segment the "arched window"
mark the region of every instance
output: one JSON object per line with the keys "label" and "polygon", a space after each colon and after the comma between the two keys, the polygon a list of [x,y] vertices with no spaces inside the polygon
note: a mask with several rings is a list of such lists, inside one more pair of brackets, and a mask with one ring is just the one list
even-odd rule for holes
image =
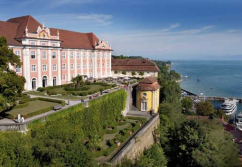
{"label": "arched window", "polygon": [[43,76],[42,81],[42,86],[45,87],[47,86],[47,76]]}
{"label": "arched window", "polygon": [[33,78],[32,81],[32,89],[35,90],[36,88],[36,78]]}

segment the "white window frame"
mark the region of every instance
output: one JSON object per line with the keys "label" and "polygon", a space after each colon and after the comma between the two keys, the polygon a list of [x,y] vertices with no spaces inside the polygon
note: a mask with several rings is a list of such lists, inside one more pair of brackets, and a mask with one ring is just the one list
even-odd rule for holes
{"label": "white window frame", "polygon": [[70,58],[73,59],[74,57],[74,53],[72,52],[70,52]]}
{"label": "white window frame", "polygon": [[[30,52],[31,58],[32,59],[36,59],[36,52],[34,51],[32,51]],[[34,56],[34,58],[32,58],[32,56]],[[33,54],[33,53],[34,53],[35,54]]]}
{"label": "white window frame", "polygon": [[55,64],[53,64],[53,68],[52,69],[53,71],[57,71],[57,65]]}
{"label": "white window frame", "polygon": [[[48,65],[44,64],[42,66],[42,71],[46,72],[47,70],[47,66]],[[45,68],[44,69],[44,67],[45,67]]]}
{"label": "white window frame", "polygon": [[62,52],[62,59],[66,59],[66,52]]}
{"label": "white window frame", "polygon": [[[42,59],[47,59],[47,55],[46,51],[41,51],[41,55]],[[44,53],[46,54],[43,54]],[[44,56],[45,56],[45,57],[44,58]]]}
{"label": "white window frame", "polygon": [[52,59],[56,59],[57,55],[56,57],[57,53],[56,52],[52,52]]}
{"label": "white window frame", "polygon": [[16,73],[21,73],[21,67],[17,66],[15,68]]}
{"label": "white window frame", "polygon": [[70,64],[70,70],[74,70],[74,64]]}
{"label": "white window frame", "polygon": [[[66,64],[62,64],[62,70],[66,70]],[[64,68],[63,69],[63,67],[64,67]]]}
{"label": "white window frame", "polygon": [[80,69],[81,65],[82,64],[77,64],[77,69]]}
{"label": "white window frame", "polygon": [[31,72],[36,72],[36,65],[34,64],[32,65],[31,66]]}

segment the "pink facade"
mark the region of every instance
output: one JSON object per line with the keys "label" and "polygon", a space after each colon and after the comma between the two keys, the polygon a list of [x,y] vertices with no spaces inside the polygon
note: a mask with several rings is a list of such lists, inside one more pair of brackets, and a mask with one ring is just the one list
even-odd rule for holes
{"label": "pink facade", "polygon": [[[14,69],[13,67],[10,67],[14,70],[20,75],[24,76],[26,79],[25,90],[34,90],[39,87],[43,87],[57,85],[65,84],[70,82],[72,77],[79,75],[86,75],[87,77],[100,78],[107,77],[111,76],[111,49],[110,45],[106,42],[104,40],[100,41],[95,38],[94,39],[98,41],[88,40],[94,43],[92,48],[85,48],[85,44],[82,44],[84,48],[78,47],[74,47],[68,38],[68,46],[64,46],[65,42],[65,36],[64,36],[67,31],[63,31],[62,37],[61,35],[62,31],[57,30],[54,34],[54,30],[48,28],[43,25],[36,27],[36,30],[29,31],[27,25],[24,33],[24,38],[18,41],[21,45],[16,45],[9,43],[9,47],[11,47],[16,55],[20,56],[20,58],[23,64],[21,68]],[[80,43],[84,41],[80,39]],[[91,35],[87,34],[88,38]]]}

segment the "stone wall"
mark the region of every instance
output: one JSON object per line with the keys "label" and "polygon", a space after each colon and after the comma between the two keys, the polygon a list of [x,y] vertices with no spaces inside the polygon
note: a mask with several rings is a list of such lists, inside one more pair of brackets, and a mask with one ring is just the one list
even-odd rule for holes
{"label": "stone wall", "polygon": [[133,101],[132,92],[134,88],[138,83],[134,83],[136,84],[130,85],[124,88],[124,89],[126,92],[127,93],[126,106],[124,110],[123,112],[122,110],[122,115],[125,116],[127,115],[128,111],[130,111],[131,110]]}
{"label": "stone wall", "polygon": [[109,163],[112,163],[110,164],[115,165],[121,162],[123,160],[121,159],[127,158],[133,160],[137,158],[146,148],[150,148],[155,142],[155,139],[154,132],[157,128],[160,123],[159,114],[155,115],[139,130],[137,134],[132,137],[110,160]]}

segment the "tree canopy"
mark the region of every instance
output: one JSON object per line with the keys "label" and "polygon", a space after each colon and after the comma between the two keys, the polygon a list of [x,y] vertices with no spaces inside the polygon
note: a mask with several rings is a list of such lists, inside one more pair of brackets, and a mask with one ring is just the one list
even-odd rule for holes
{"label": "tree canopy", "polygon": [[15,67],[20,67],[21,65],[20,58],[12,52],[14,51],[8,47],[7,43],[7,39],[4,37],[0,37],[0,112],[7,109],[13,105],[14,105],[17,96],[21,95],[21,94],[24,89],[25,78],[16,74],[16,72],[9,69],[9,64],[10,64]]}
{"label": "tree canopy", "polygon": [[197,108],[197,114],[200,115],[204,116],[208,116],[214,113],[214,111],[215,111],[213,106],[211,102],[207,101],[202,101],[198,103]]}

